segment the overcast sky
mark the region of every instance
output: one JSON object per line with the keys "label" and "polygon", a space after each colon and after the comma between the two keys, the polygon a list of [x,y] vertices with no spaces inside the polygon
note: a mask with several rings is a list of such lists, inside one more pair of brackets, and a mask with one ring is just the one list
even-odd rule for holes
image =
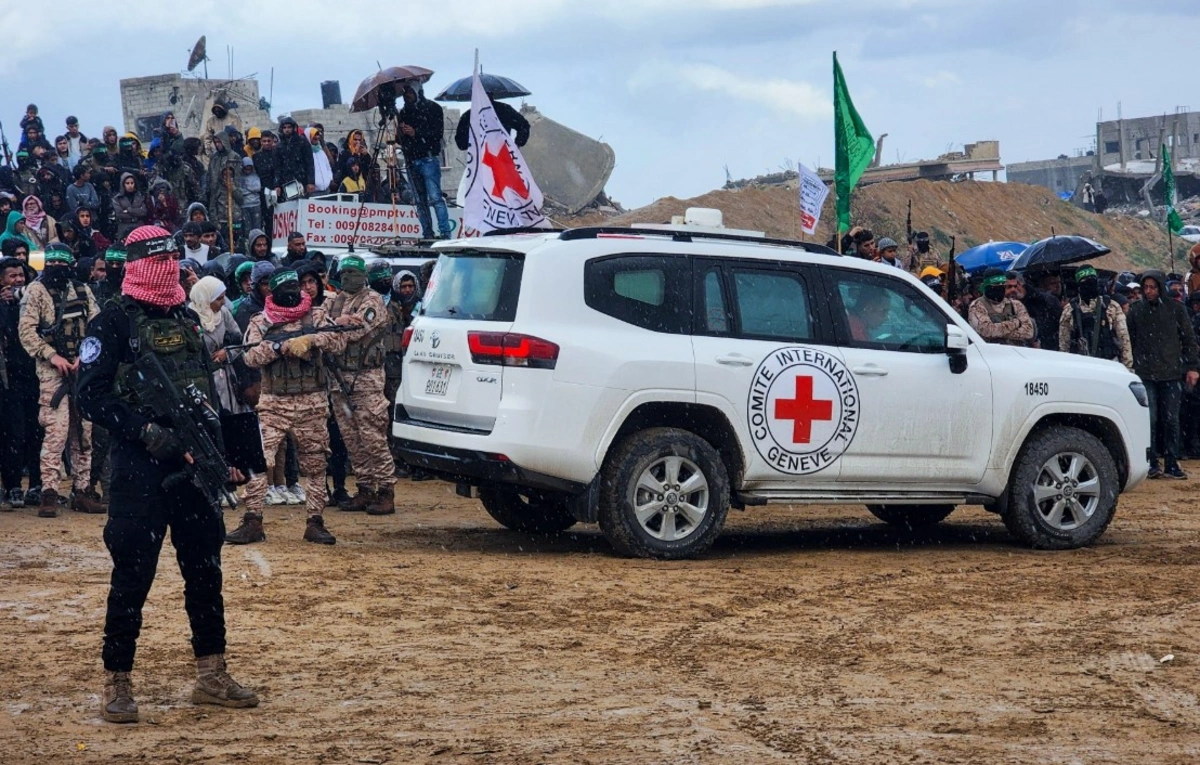
{"label": "overcast sky", "polygon": [[613,145],[618,162],[607,190],[628,208],[665,196],[689,197],[721,186],[727,165],[734,179],[780,170],[788,161],[832,166],[831,50],[837,49],[852,96],[871,133],[885,133],[884,163],[930,158],[978,140],[999,139],[1004,163],[1054,157],[1091,148],[1098,108],[1111,120],[1121,101],[1125,117],[1155,115],[1186,104],[1193,85],[1189,34],[1200,30],[1200,3],[1171,0],[669,0],[576,1],[562,0],[456,0],[358,3],[287,0],[236,2],[126,0],[98,17],[92,4],[75,12],[76,0],[57,5],[48,27],[30,15],[30,4],[0,0],[0,120],[14,145],[26,102],[37,102],[52,138],[72,113],[89,136],[105,124],[120,124],[119,79],[183,71],[191,46],[200,34],[208,35],[210,77],[227,76],[226,46],[233,46],[235,77],[257,73],[264,96],[274,67],[273,116],[320,105],[320,81],[340,80],[345,100],[377,65],[418,64],[435,70],[429,94],[471,71],[474,48],[479,47],[485,70],[513,77],[534,93],[528,100],[547,116]]}

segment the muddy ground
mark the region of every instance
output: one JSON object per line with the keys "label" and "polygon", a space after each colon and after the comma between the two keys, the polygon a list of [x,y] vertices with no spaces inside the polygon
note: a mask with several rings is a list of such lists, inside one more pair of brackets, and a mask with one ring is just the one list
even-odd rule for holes
{"label": "muddy ground", "polygon": [[268,543],[224,550],[231,664],[236,677],[259,690],[263,704],[243,711],[189,705],[191,658],[179,576],[167,547],[149,600],[134,680],[143,722],[129,726],[106,725],[98,717],[99,651],[109,562],[101,540],[103,518],[73,514],[42,521],[29,509],[0,516],[0,763],[761,763],[1194,763],[1200,760],[1200,563],[1200,530],[1194,481],[1148,483],[1123,498],[1117,519],[1097,547],[1073,552],[1043,553],[1016,547],[997,518],[979,509],[961,509],[934,533],[904,538],[857,508],[758,509],[732,515],[725,535],[702,560],[670,563],[617,559],[593,526],[542,541],[505,531],[444,483],[401,484],[398,515],[384,519],[330,512],[336,548],[302,543],[303,514],[293,507],[268,511]]}

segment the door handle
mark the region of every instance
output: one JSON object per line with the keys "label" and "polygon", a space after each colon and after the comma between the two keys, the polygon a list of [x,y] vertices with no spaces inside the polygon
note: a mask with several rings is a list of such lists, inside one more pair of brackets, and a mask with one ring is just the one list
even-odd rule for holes
{"label": "door handle", "polygon": [[750,366],[755,362],[751,359],[739,354],[730,354],[716,357],[716,362],[723,365],[734,366]]}
{"label": "door handle", "polygon": [[864,376],[874,376],[883,377],[888,375],[888,370],[873,364],[868,364],[852,367],[852,372],[857,375]]}

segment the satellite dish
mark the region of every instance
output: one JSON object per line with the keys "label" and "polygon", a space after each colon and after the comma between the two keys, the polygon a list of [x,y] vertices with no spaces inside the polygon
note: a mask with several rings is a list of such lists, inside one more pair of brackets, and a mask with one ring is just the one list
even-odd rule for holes
{"label": "satellite dish", "polygon": [[209,59],[206,54],[206,36],[202,35],[195,44],[190,55],[187,66],[187,71],[193,71],[201,62],[205,62]]}

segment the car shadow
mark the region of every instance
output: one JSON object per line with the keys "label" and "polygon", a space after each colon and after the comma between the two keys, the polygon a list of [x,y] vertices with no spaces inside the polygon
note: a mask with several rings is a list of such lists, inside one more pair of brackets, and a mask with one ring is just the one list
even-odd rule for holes
{"label": "car shadow", "polygon": [[[891,551],[928,548],[951,549],[1010,548],[1019,546],[1001,524],[945,522],[929,529],[907,532],[879,522],[856,519],[852,521],[807,522],[801,529],[785,522],[776,525],[762,524],[752,528],[727,528],[702,558],[711,560],[751,555],[765,555],[810,551],[840,550],[847,551]],[[613,555],[613,549],[595,525],[579,526],[563,532],[541,535],[525,534],[498,527],[426,526],[382,531],[376,539],[399,550],[414,551],[425,549],[448,553],[519,555],[528,554],[590,554]]]}

